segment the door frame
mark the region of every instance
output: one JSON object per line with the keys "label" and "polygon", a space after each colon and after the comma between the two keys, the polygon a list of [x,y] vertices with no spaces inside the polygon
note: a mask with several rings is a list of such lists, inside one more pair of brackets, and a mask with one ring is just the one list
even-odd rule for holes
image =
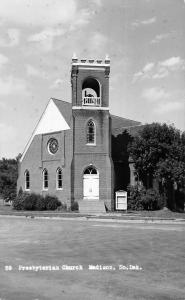
{"label": "door frame", "polygon": [[[83,198],[84,200],[93,199],[99,200],[99,173],[97,169],[93,166],[89,166],[84,169],[83,176]],[[98,193],[94,196],[86,196],[84,195],[85,189],[85,182],[86,180],[86,184],[88,179],[91,180],[95,179],[93,180],[95,181],[97,185]],[[89,170],[87,169],[91,167],[92,169],[93,167],[95,171],[96,169],[96,174],[90,174],[92,173],[86,174],[88,173],[84,174],[86,170]]]}

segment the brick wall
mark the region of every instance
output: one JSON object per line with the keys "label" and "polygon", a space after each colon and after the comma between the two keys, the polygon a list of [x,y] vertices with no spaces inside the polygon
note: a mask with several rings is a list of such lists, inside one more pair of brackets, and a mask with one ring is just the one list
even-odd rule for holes
{"label": "brick wall", "polygon": [[92,69],[87,67],[87,69],[86,70],[84,66],[83,69],[79,69],[75,66],[72,66],[73,70],[72,75],[73,73],[72,80],[72,102],[73,106],[81,106],[82,104],[82,85],[84,80],[89,77],[92,77],[98,80],[100,84],[101,91],[102,107],[106,107],[109,106],[109,80],[108,75],[104,75],[107,71],[109,74],[109,67],[92,68]]}
{"label": "brick wall", "polygon": [[[71,130],[50,134],[39,135],[35,136],[20,165],[19,175],[18,182],[18,190],[21,186],[25,191],[25,180],[24,176],[25,170],[29,170],[30,174],[30,192],[40,193],[44,195],[47,194],[53,194],[57,196],[59,200],[66,203],[70,206],[71,202],[71,179],[70,170],[72,155],[72,141]],[[59,143],[59,148],[56,154],[54,155],[49,154],[47,144],[51,137],[56,138]],[[63,190],[56,190],[56,172],[59,167],[62,169],[63,175]],[[43,190],[43,186],[42,173],[45,168],[48,170],[48,174],[49,182],[48,190]]]}

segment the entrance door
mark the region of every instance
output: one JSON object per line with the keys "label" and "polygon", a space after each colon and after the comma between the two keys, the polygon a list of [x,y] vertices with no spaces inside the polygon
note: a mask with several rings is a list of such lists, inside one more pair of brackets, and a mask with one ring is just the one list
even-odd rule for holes
{"label": "entrance door", "polygon": [[86,199],[99,199],[99,175],[97,171],[94,167],[90,166],[91,167],[86,168],[84,172],[83,179],[83,198]]}

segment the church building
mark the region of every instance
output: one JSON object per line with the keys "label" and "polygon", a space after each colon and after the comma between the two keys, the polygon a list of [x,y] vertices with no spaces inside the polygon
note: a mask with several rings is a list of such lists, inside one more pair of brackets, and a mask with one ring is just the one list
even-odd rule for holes
{"label": "church building", "polygon": [[109,87],[110,59],[107,57],[103,60],[84,59],[80,60],[75,57],[72,58],[71,75],[72,96],[71,103],[61,100],[51,98],[47,105],[23,153],[19,163],[18,191],[21,186],[23,191],[39,193],[43,195],[49,194],[56,195],[61,202],[66,203],[69,208],[73,201],[78,201],[80,212],[87,211],[86,212],[111,210],[115,210],[115,191],[119,189],[126,189],[126,187],[133,178],[133,168],[129,166],[129,161],[121,156],[124,139],[122,138],[125,132],[131,133],[142,125],[138,122],[112,115],[109,110]]}

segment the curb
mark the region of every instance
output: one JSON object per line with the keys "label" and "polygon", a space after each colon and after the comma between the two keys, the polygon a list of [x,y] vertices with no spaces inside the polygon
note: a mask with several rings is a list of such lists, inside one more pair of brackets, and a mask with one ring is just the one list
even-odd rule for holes
{"label": "curb", "polygon": [[42,219],[53,220],[70,221],[68,220],[75,221],[85,221],[107,223],[120,223],[125,224],[123,223],[140,224],[168,224],[185,225],[185,219],[157,219],[157,220],[146,218],[148,219],[126,219],[106,218],[99,218],[95,216],[84,216],[74,217],[70,217],[64,216],[66,217],[58,216],[43,216],[23,215],[14,215],[4,214],[0,214],[0,217],[9,218],[17,218],[36,219]]}

